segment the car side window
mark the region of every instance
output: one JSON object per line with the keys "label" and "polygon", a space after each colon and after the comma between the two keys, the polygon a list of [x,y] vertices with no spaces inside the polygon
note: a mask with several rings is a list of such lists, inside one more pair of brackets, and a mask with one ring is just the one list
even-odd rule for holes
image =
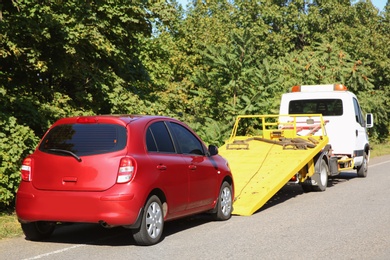
{"label": "car side window", "polygon": [[151,125],[147,130],[146,135],[146,142],[147,148],[149,152],[158,152],[175,153],[175,149],[173,144],[172,139],[168,131],[164,122],[156,122]]}
{"label": "car side window", "polygon": [[181,153],[186,154],[188,154],[205,155],[202,143],[201,143],[197,137],[193,135],[190,131],[181,125],[176,123],[171,122],[170,125],[172,129],[173,130],[178,142],[178,146],[180,147]]}

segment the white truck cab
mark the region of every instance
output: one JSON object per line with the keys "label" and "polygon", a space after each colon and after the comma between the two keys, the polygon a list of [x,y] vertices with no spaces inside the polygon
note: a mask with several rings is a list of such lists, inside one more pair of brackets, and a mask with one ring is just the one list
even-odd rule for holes
{"label": "white truck cab", "polygon": [[330,175],[336,175],[343,170],[356,169],[359,177],[366,177],[370,151],[367,128],[373,127],[373,114],[368,114],[364,117],[357,98],[352,92],[349,92],[345,86],[341,84],[330,84],[328,85],[304,85],[292,87],[291,92],[282,95],[280,107],[280,115],[296,114],[322,114],[325,124],[326,133],[333,151],[333,157],[337,158],[338,164],[330,168]]}

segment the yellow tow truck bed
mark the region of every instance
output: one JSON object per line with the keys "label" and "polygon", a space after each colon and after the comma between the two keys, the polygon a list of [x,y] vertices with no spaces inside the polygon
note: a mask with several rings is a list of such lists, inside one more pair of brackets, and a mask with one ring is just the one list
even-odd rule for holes
{"label": "yellow tow truck bed", "polygon": [[[307,175],[300,177],[300,182],[314,174],[314,157],[321,152],[328,142],[328,139],[324,132],[317,136],[313,136],[314,132],[323,131],[323,127],[324,123],[320,115],[305,115],[305,120],[305,124],[299,123],[297,115],[288,115],[289,120],[280,121],[281,116],[259,115],[253,116],[238,116],[230,138],[226,144],[219,148],[219,153],[228,160],[234,178],[236,199],[235,197],[233,214],[247,216],[252,214],[263,206],[269,199],[295,176],[303,167],[312,168],[312,170],[306,169]],[[241,135],[236,134],[240,132],[239,121],[244,118],[251,118],[257,120],[256,123],[260,127],[259,131],[262,134],[253,136]],[[311,134],[303,136],[298,135],[303,129],[308,130]],[[313,120],[315,116],[319,121]],[[309,118],[310,124],[306,123]]]}

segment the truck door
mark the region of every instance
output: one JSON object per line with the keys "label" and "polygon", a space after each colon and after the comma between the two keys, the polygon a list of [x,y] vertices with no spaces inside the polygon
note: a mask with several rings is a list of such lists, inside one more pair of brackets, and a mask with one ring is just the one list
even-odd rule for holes
{"label": "truck door", "polygon": [[365,126],[365,121],[359,104],[356,98],[353,98],[354,109],[355,117],[355,133],[356,137],[355,150],[354,149],[355,156],[359,157],[363,156],[365,144],[368,143],[368,139],[367,132]]}

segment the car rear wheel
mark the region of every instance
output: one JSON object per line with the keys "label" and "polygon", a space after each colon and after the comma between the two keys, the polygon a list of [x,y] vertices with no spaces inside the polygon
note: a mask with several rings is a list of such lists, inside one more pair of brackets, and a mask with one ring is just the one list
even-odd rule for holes
{"label": "car rear wheel", "polygon": [[213,215],[214,219],[219,220],[227,220],[231,217],[232,209],[233,211],[232,203],[233,205],[232,194],[232,188],[231,186],[228,182],[224,182],[221,187],[218,199],[216,211]]}
{"label": "car rear wheel", "polygon": [[135,240],[138,245],[152,245],[158,243],[160,240],[162,235],[164,224],[163,214],[161,200],[156,196],[154,195],[150,197],[145,205],[145,208],[143,214],[140,228],[133,231],[133,236]]}
{"label": "car rear wheel", "polygon": [[56,223],[54,222],[40,221],[36,222],[33,222],[29,223],[21,224],[22,229],[25,235],[27,240],[37,241],[49,238],[54,231],[55,229]]}

